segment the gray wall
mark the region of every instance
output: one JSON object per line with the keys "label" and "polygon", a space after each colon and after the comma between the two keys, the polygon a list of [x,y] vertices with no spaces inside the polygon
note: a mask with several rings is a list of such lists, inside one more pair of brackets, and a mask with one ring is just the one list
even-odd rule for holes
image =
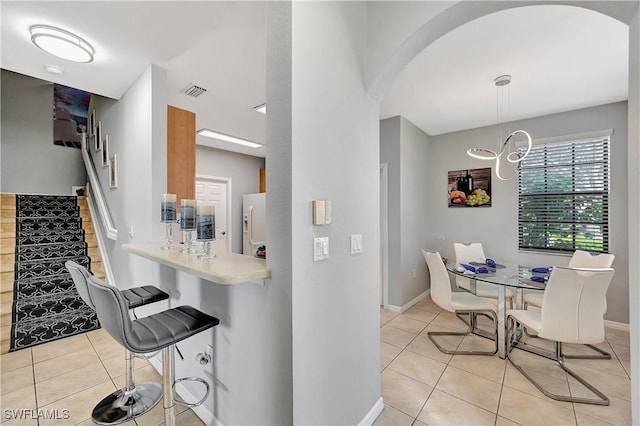
{"label": "gray wall", "polygon": [[71,194],[72,186],[84,185],[87,181],[82,161],[80,149],[53,145],[53,83],[9,71],[1,70],[1,143],[0,154],[1,162],[0,191],[10,193],[65,194]]}
{"label": "gray wall", "polygon": [[[554,255],[519,252],[517,247],[518,241],[517,207],[518,196],[517,179],[501,182],[492,174],[492,204],[491,208],[471,209],[449,209],[444,197],[447,190],[447,171],[452,170],[487,167],[493,164],[466,156],[467,149],[474,147],[496,148],[497,143],[495,126],[481,128],[431,137],[427,197],[432,200],[427,241],[432,241],[439,236],[445,236],[449,252],[444,254],[453,260],[452,242],[482,242],[487,256],[509,262],[515,262],[532,265],[566,265],[569,259],[568,255]],[[518,121],[510,124],[510,129],[525,129],[536,139],[581,133],[606,129],[615,129],[611,139],[610,226],[610,252],[616,255],[614,266],[616,272],[608,293],[609,307],[605,319],[625,323],[629,323],[628,296],[628,243],[627,216],[628,212],[627,185],[627,106],[626,101],[602,106]]]}
{"label": "gray wall", "polygon": [[428,241],[429,215],[433,201],[427,194],[427,184],[429,177],[429,138],[425,133],[404,117],[395,117],[380,121],[380,162],[388,164],[388,225],[389,251],[388,304],[395,308],[402,308],[428,289],[428,270],[420,249],[432,247]]}
{"label": "gray wall", "polygon": [[263,158],[246,155],[198,145],[196,149],[196,173],[219,177],[227,177],[232,179],[232,252],[241,254],[243,249],[242,218],[242,202],[244,194],[259,193],[259,169],[264,167],[265,162]]}

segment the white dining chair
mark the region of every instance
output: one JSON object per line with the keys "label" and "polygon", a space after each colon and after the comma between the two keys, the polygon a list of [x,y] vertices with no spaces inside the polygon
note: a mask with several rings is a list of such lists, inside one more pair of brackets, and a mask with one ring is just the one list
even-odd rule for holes
{"label": "white dining chair", "polygon": [[[467,264],[471,262],[484,263],[486,258],[483,248],[481,243],[457,243],[453,243],[455,256],[457,264],[463,263]],[[479,297],[494,299],[498,299],[498,286],[491,284],[476,280],[476,290],[474,294]],[[467,291],[471,291],[471,284],[469,279],[461,276],[456,276],[456,285],[460,288]],[[510,308],[513,308],[514,291],[507,287],[505,294],[505,299],[509,301]]]}
{"label": "white dining chair", "polygon": [[[612,265],[616,255],[603,253],[597,254],[593,254],[589,252],[581,250],[576,250],[569,262],[568,267],[573,268],[610,268]],[[537,292],[535,293],[529,293],[524,296],[524,306],[525,310],[529,306],[540,308],[542,304],[543,292]],[[604,311],[606,313],[606,300],[605,298]]]}
{"label": "white dining chair", "polygon": [[[611,268],[615,259],[615,255],[603,253],[595,254],[581,250],[576,250],[569,262],[568,267],[571,268]],[[523,306],[526,310],[531,306],[539,309],[542,305],[543,296],[544,292],[526,293],[523,298]],[[585,345],[600,354],[598,355],[565,355],[565,358],[590,359],[611,359],[611,354],[593,345]],[[606,313],[607,308],[606,295],[603,307],[603,314]]]}
{"label": "white dining chair", "polygon": [[[586,344],[596,344],[604,341],[604,322],[602,308],[608,287],[614,274],[614,270],[610,268],[600,268],[596,269],[555,267],[552,271],[543,296],[541,310],[508,310],[507,315],[507,325],[510,332],[507,358],[528,380],[546,396],[555,400],[600,405],[609,405],[609,399],[600,391],[565,365],[566,356],[563,352],[563,343]],[[590,398],[555,394],[546,389],[537,381],[519,364],[515,361],[511,353],[514,348],[522,349],[555,361],[565,371],[581,383],[598,397]],[[545,351],[520,341],[522,327],[526,327],[536,333],[538,337],[554,341],[554,352]]]}
{"label": "white dining chair", "polygon": [[[423,249],[422,252],[429,269],[431,286],[430,294],[434,302],[443,309],[458,316],[468,314],[470,318],[467,332],[437,332],[433,331],[427,333],[428,337],[441,352],[449,354],[462,355],[494,355],[498,350],[497,325],[497,317],[493,303],[467,292],[452,292],[448,273],[441,257],[440,253],[427,251]],[[455,350],[443,348],[433,336],[465,336],[471,334],[477,327],[475,320],[475,314],[482,314],[490,317],[493,321],[493,328],[491,338],[496,342],[493,351]]]}

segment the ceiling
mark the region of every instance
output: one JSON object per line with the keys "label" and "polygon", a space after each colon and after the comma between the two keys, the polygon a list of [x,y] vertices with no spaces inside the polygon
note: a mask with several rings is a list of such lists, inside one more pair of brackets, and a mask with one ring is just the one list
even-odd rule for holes
{"label": "ceiling", "polygon": [[[152,63],[167,69],[169,104],[197,113],[196,128],[207,128],[265,144],[265,117],[252,109],[265,101],[265,2],[169,1],[165,2],[5,1],[1,3],[2,68],[113,98],[120,98],[136,79]],[[419,54],[403,71],[380,103],[380,118],[403,115],[430,135],[496,124],[496,89],[492,80],[502,74],[511,74],[509,117],[518,119],[625,100],[628,89],[628,26],[611,18],[576,6],[530,6],[499,12],[473,21],[445,35]],[[30,41],[28,29],[33,24],[54,25],[75,33],[92,43],[96,50],[95,60],[88,64],[77,64],[53,57],[37,48]],[[198,136],[197,143],[263,157],[266,150],[237,147]],[[192,82],[208,91],[195,99],[179,92]],[[66,71],[61,77],[43,70],[46,64],[57,65]]]}
{"label": "ceiling", "polygon": [[[66,1],[1,1],[2,68],[109,97],[119,99],[151,63],[167,69],[168,104],[195,112],[197,129],[206,128],[265,144],[265,116],[254,111],[253,107],[265,103],[265,6],[264,2],[172,1],[149,2],[145,1],[120,2]],[[91,43],[96,51],[94,62],[79,64],[57,58],[35,47],[30,40],[29,27],[35,24],[53,25],[75,33]],[[258,156],[265,156],[265,148],[251,149],[197,136],[197,143]],[[179,92],[191,83],[208,90],[195,99]],[[65,73],[60,77],[44,70],[45,63],[64,68]]]}
{"label": "ceiling", "polygon": [[580,7],[545,5],[509,9],[474,20],[445,35],[425,49],[406,67],[385,94],[380,106],[381,119],[401,114],[431,136],[493,124],[497,122],[498,92],[493,80],[500,75],[509,74],[513,77],[504,101],[500,100],[500,108],[510,100],[507,111],[510,121],[626,100],[628,96],[628,26],[612,18]]}

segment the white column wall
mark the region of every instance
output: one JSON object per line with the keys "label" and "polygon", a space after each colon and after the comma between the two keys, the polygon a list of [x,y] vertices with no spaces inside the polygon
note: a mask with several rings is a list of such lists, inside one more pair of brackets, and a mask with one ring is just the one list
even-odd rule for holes
{"label": "white column wall", "polygon": [[[286,293],[288,281],[291,285],[293,417],[293,424],[359,424],[380,400],[379,361],[379,288],[380,284],[378,111],[377,103],[366,94],[363,80],[366,43],[366,7],[364,3],[340,2],[268,3],[267,76],[269,114],[267,118],[268,218],[267,237],[275,252],[268,261],[273,270],[271,285],[281,286]],[[333,202],[333,222],[326,226],[313,226],[311,220],[311,202],[315,199],[327,199]],[[312,249],[313,237],[328,236],[330,240],[330,256],[328,260],[313,263]],[[349,252],[350,234],[362,234],[364,253],[351,256]]]}

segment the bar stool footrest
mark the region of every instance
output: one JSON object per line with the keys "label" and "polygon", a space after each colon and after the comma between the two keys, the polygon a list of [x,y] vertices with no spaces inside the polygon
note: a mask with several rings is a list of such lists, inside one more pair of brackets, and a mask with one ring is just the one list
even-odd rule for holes
{"label": "bar stool footrest", "polygon": [[174,392],[175,390],[175,384],[185,381],[193,381],[198,382],[204,385],[206,390],[204,397],[200,400],[194,403],[189,403],[187,402],[174,400],[174,403],[180,405],[185,406],[190,408],[199,406],[203,404],[207,398],[210,392],[210,387],[208,382],[203,379],[196,377],[184,377],[175,380],[173,384]]}

